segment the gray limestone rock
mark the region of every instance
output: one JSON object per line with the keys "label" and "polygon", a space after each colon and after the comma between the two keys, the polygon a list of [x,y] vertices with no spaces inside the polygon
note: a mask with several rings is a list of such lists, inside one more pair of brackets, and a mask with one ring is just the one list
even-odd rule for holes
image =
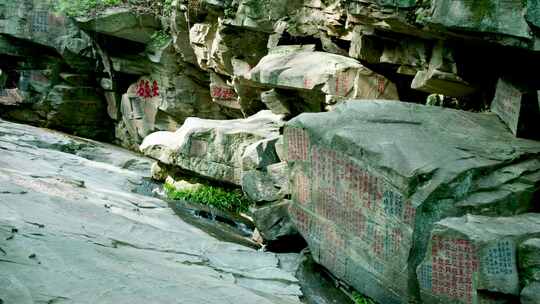
{"label": "gray limestone rock", "polygon": [[290,201],[286,200],[281,200],[273,203],[252,207],[251,211],[254,222],[262,237],[267,241],[274,241],[286,236],[297,234],[297,231],[292,221],[291,221],[288,209],[290,205]]}
{"label": "gray limestone rock", "polygon": [[300,304],[301,291],[297,280],[291,272],[280,267],[278,257],[273,253],[259,251],[217,239],[177,217],[164,201],[133,191],[148,178],[151,160],[111,145],[67,136],[60,133],[7,122],[0,120],[0,254],[1,260],[0,297],[4,303],[47,303],[62,302],[85,303],[175,303],[179,301],[189,304],[234,302],[240,304]]}
{"label": "gray limestone rock", "polygon": [[160,27],[159,21],[152,15],[148,14],[146,15],[137,13],[127,8],[118,8],[117,7],[107,9],[94,16],[89,16],[77,17],[77,22],[83,29],[137,42],[144,43],[149,42],[152,36]]}
{"label": "gray limestone rock", "polygon": [[540,142],[516,139],[494,113],[475,113],[390,101],[364,101],[341,103],[333,112],[314,114],[303,114],[288,122],[284,134],[284,144],[290,169],[292,193],[291,215],[298,229],[307,241],[315,259],[342,280],[381,303],[404,303],[419,296],[416,268],[426,253],[428,239],[434,223],[444,218],[468,213],[491,216],[509,216],[530,211],[540,184]]}
{"label": "gray limestone rock", "polygon": [[140,149],[144,154],[159,160],[166,164],[177,166],[183,169],[192,171],[203,176],[232,184],[241,185],[243,160],[244,153],[249,146],[264,139],[274,138],[279,135],[279,129],[283,124],[282,117],[274,114],[267,110],[258,113],[245,119],[227,120],[211,120],[196,118],[188,118],[177,132],[157,132],[145,137]]}
{"label": "gray limestone rock", "polygon": [[270,54],[264,57],[251,71],[247,76],[247,80],[266,87],[278,88],[307,91],[314,90],[326,94],[355,98],[388,99],[397,99],[397,90],[394,84],[382,76],[371,71],[352,58],[321,52],[298,52],[300,53]]}
{"label": "gray limestone rock", "polygon": [[536,281],[528,285],[522,290],[520,298],[521,304],[536,304],[540,303],[540,282]]}
{"label": "gray limestone rock", "polygon": [[[520,286],[518,270],[518,259],[525,258],[517,255],[517,251],[519,244],[528,238],[540,236],[540,214],[534,214],[530,213],[511,217],[491,217],[466,215],[458,218],[447,218],[435,224],[424,259],[417,269],[418,278],[422,297],[424,303],[437,303],[449,301],[465,303],[475,303],[481,301],[481,292],[487,299],[488,293],[520,296]],[[482,300],[483,303],[499,303],[496,301]]]}

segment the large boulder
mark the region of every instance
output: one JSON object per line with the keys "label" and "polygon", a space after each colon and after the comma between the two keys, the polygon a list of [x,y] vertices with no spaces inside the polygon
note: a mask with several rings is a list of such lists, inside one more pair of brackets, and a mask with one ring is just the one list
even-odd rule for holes
{"label": "large boulder", "polygon": [[177,166],[181,168],[212,179],[241,186],[242,176],[243,157],[247,147],[264,139],[277,137],[279,133],[279,128],[283,125],[282,116],[273,114],[269,111],[262,111],[246,119],[226,120],[211,120],[192,117],[187,119],[179,130],[175,132],[156,132],[146,137],[140,147],[143,153],[166,164]]}
{"label": "large boulder", "polygon": [[281,239],[289,237],[298,234],[293,222],[291,221],[288,209],[290,205],[290,200],[283,200],[260,206],[255,206],[251,208],[252,217],[258,231],[265,241],[278,241]]}
{"label": "large boulder", "polygon": [[[448,218],[436,223],[431,235],[425,258],[419,266],[417,270],[423,303],[500,303],[501,294],[512,296],[517,299],[521,292],[518,269],[518,260],[523,258],[517,255],[518,245],[528,238],[540,236],[540,214],[525,214],[512,217],[465,216],[457,218]],[[495,294],[499,294],[498,299],[492,299]]]}
{"label": "large boulder", "polygon": [[491,105],[491,110],[499,116],[505,123],[515,136],[534,139],[540,139],[540,135],[534,127],[537,123],[540,113],[540,101],[537,91],[521,86],[501,78],[497,83],[495,95]]}
{"label": "large boulder", "polygon": [[92,138],[109,139],[112,132],[107,131],[111,125],[107,116],[106,103],[102,96],[93,87],[89,87],[62,85],[56,85],[51,90],[44,101],[37,104],[33,107],[38,111],[42,111],[46,113],[46,126],[57,129],[63,130],[79,136]]}
{"label": "large boulder", "polygon": [[[524,13],[526,9],[527,3],[534,3],[538,2],[534,0],[524,1],[463,1],[441,0],[433,0],[431,4],[430,14],[427,21],[430,25],[437,27],[441,27],[447,30],[458,31],[472,32],[473,35],[487,34],[487,39],[500,40],[500,42],[505,43],[505,36],[512,38],[517,41],[520,39],[529,41],[533,39],[532,31],[526,20]],[[532,8],[529,12],[533,12]],[[500,38],[496,38],[497,34]]]}
{"label": "large boulder", "polygon": [[[10,36],[22,40],[34,43],[34,49],[29,51],[40,56],[54,50],[57,54],[62,56],[66,63],[71,67],[78,70],[91,71],[95,68],[95,58],[93,52],[92,42],[89,36],[79,29],[76,23],[71,19],[60,13],[54,9],[53,2],[45,0],[11,1],[6,0],[0,0],[0,34]],[[35,50],[36,45],[41,50]]]}
{"label": "large boulder", "polygon": [[292,52],[290,53],[272,53],[264,57],[246,76],[247,80],[266,87],[299,90],[316,90],[324,94],[355,98],[388,99],[398,99],[396,86],[383,76],[376,73],[363,66],[356,60],[348,57],[322,52]]}
{"label": "large boulder", "polygon": [[315,259],[339,278],[381,303],[404,303],[419,296],[416,274],[416,268],[426,253],[427,242],[434,223],[444,218],[469,213],[484,215],[513,215],[531,210],[532,200],[540,185],[540,142],[515,139],[494,113],[474,113],[392,101],[346,102],[329,113],[303,114],[290,121],[285,128],[284,143],[291,172],[292,201],[291,214],[298,229],[308,242]]}
{"label": "large boulder", "polygon": [[152,36],[160,27],[160,22],[156,17],[150,14],[141,14],[128,8],[117,7],[113,7],[100,12],[94,16],[81,16],[76,19],[80,26],[84,29],[120,38],[142,43],[146,43],[149,42]]}

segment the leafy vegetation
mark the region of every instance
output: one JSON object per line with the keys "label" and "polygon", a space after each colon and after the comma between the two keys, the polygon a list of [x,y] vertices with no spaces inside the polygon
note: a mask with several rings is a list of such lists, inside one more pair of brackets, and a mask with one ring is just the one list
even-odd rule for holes
{"label": "leafy vegetation", "polygon": [[168,16],[172,11],[172,4],[173,0],[57,0],[56,6],[56,10],[65,14],[73,17],[93,15],[100,11],[110,7],[129,7],[141,13],[145,13],[154,14],[158,16]]}
{"label": "leafy vegetation", "polygon": [[239,190],[227,190],[222,188],[206,185],[190,190],[178,190],[172,185],[165,183],[164,188],[168,198],[175,200],[185,200],[189,202],[213,206],[219,209],[236,213],[247,212],[250,202]]}
{"label": "leafy vegetation", "polygon": [[353,301],[354,299],[355,304],[375,304],[375,302],[367,297],[355,291],[353,291],[352,295]]}

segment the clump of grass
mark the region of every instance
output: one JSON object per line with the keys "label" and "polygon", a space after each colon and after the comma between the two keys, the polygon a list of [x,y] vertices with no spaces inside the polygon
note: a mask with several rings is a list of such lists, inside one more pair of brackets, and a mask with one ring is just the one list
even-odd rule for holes
{"label": "clump of grass", "polygon": [[375,304],[375,302],[369,298],[355,291],[352,292],[352,297],[355,303],[356,304]]}
{"label": "clump of grass", "polygon": [[207,185],[203,185],[195,189],[181,190],[177,190],[173,185],[166,183],[164,186],[165,191],[169,199],[178,200],[184,200],[189,202],[212,206],[222,210],[229,211],[235,213],[246,212],[251,204],[249,200],[238,190],[226,190],[222,188]]}

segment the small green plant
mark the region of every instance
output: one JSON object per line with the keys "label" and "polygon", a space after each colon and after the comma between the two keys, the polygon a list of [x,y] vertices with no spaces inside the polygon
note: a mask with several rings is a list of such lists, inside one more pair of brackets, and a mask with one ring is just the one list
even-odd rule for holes
{"label": "small green plant", "polygon": [[95,12],[109,7],[118,6],[124,3],[122,0],[57,0],[55,7],[57,11],[64,13],[69,16],[73,16],[74,17],[87,15]]}
{"label": "small green plant", "polygon": [[355,291],[352,292],[352,297],[355,303],[356,304],[375,304],[375,302],[367,297]]}
{"label": "small green plant", "polygon": [[238,213],[247,211],[250,204],[250,201],[238,190],[226,190],[222,188],[207,185],[203,185],[195,189],[185,190],[177,190],[173,185],[165,183],[164,188],[169,199],[178,200],[184,200],[189,202],[212,206],[222,210]]}

